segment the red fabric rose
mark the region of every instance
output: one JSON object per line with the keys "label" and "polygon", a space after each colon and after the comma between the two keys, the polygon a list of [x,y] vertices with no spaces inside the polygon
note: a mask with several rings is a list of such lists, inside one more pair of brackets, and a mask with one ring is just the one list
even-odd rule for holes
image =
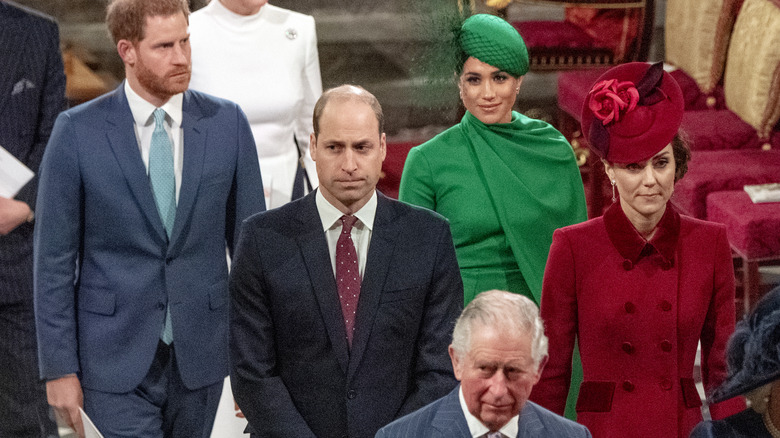
{"label": "red fabric rose", "polygon": [[589,109],[594,113],[595,117],[602,121],[603,125],[619,121],[621,116],[633,110],[637,105],[639,98],[639,94],[634,84],[628,81],[620,82],[614,79],[598,82],[589,93],[590,98],[589,103]]}

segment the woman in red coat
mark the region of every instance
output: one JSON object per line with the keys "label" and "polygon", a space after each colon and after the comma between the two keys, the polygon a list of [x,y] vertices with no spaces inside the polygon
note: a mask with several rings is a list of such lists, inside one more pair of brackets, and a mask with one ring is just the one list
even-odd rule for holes
{"label": "woman in red coat", "polygon": [[[674,183],[684,175],[691,152],[677,134],[683,115],[682,94],[674,79],[663,71],[661,64],[629,63],[610,69],[594,85],[583,108],[582,129],[593,151],[601,157],[613,187],[620,197],[601,217],[555,231],[544,277],[541,308],[549,339],[550,357],[539,384],[535,387],[531,399],[556,412],[563,413],[570,380],[572,351],[576,338],[580,349],[584,377],[577,403],[577,421],[587,426],[594,437],[686,437],[701,418],[701,402],[692,377],[698,341],[702,346],[702,375],[706,391],[718,385],[725,378],[724,348],[735,324],[734,279],[730,250],[724,226],[679,215],[668,202],[674,190]],[[713,418],[721,418],[745,408],[742,399],[710,407]]]}

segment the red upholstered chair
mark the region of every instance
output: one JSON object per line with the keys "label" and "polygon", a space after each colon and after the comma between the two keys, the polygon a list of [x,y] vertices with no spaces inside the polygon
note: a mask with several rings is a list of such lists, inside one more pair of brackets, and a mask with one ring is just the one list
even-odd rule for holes
{"label": "red upholstered chair", "polygon": [[[759,263],[780,263],[780,203],[762,203],[754,204],[743,190],[736,191],[722,191],[711,193],[707,196],[707,217],[711,220],[725,224],[732,249],[742,261],[742,306],[738,310],[749,311],[751,307],[765,292],[761,287],[758,267]],[[775,181],[780,181],[780,174],[777,173]]]}
{"label": "red upholstered chair", "polygon": [[[689,135],[693,150],[747,149],[780,147],[780,135],[774,127],[780,117],[780,74],[776,70],[780,64],[780,13],[777,0],[744,0],[745,5],[740,10],[743,0],[717,0],[705,2],[698,0],[668,0],[666,22],[666,55],[673,68],[677,68],[672,74],[681,86],[686,100],[686,112],[682,127]],[[582,144],[577,128],[581,109],[591,83],[598,77],[600,71],[588,72],[564,72],[559,75],[558,88],[558,105],[561,110],[561,130],[567,135],[567,119],[573,146]],[[600,215],[605,202],[605,193],[608,187],[599,161],[591,158],[588,162],[589,180],[589,205],[591,216]],[[727,67],[721,80],[725,58]],[[736,10],[741,11],[735,21]],[[705,198],[701,198],[698,203],[703,204]]]}
{"label": "red upholstered chair", "polygon": [[693,150],[741,149],[780,147],[780,137],[777,133],[777,123],[780,118],[780,42],[780,0],[745,0],[734,25],[730,41],[723,80],[723,93],[725,108],[717,111],[692,112],[686,115],[682,127],[691,137]]}
{"label": "red upholstered chair", "polygon": [[766,151],[759,149],[737,150],[699,151],[692,154],[688,173],[676,184],[672,202],[682,213],[702,219],[709,219],[707,207],[707,196],[712,192],[741,190],[746,185],[761,184],[780,181],[780,148],[773,150]]}
{"label": "red upholstered chair", "polygon": [[519,31],[528,47],[531,70],[560,70],[589,68],[647,59],[654,21],[654,0],[520,0],[524,3],[537,3],[560,4],[566,7],[564,21],[517,21],[512,23]]}
{"label": "red upholstered chair", "polygon": [[690,135],[693,155],[688,174],[677,186],[674,202],[689,214],[702,218],[706,215],[705,203],[708,194],[713,191],[741,189],[743,185],[774,182],[780,178],[780,130],[777,123],[780,118],[780,0],[745,0],[734,27],[727,59],[723,87],[727,109],[711,111],[692,111],[685,114],[682,127]]}
{"label": "red upholstered chair", "polygon": [[387,154],[382,166],[382,174],[380,179],[377,184],[377,189],[387,196],[396,199],[398,198],[400,181],[405,161],[410,149],[421,142],[387,142]]}

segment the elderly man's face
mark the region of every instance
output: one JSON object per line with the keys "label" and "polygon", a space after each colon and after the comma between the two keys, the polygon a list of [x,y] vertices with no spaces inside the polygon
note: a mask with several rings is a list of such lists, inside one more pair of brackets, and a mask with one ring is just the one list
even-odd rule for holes
{"label": "elderly man's face", "polygon": [[472,329],[470,351],[460,358],[450,346],[450,353],[456,378],[461,382],[461,386],[468,410],[492,431],[496,431],[508,423],[510,419],[521,411],[529,397],[533,386],[539,381],[542,367],[535,366],[532,358],[531,335],[519,336],[477,323]]}

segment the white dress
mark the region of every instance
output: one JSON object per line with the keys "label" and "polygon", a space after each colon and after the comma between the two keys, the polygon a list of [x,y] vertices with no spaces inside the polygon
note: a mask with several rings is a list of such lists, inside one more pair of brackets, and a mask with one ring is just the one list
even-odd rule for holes
{"label": "white dress", "polygon": [[245,16],[236,14],[226,8],[217,0],[212,0],[208,5],[190,15],[189,25],[192,54],[192,78],[189,87],[238,103],[247,116],[255,139],[268,208],[278,207],[290,201],[299,155],[295,148],[295,138],[302,154],[308,175],[313,187],[317,186],[316,171],[309,152],[309,136],[312,131],[312,116],[313,108],[322,91],[315,25],[313,17],[266,4],[255,15]]}

